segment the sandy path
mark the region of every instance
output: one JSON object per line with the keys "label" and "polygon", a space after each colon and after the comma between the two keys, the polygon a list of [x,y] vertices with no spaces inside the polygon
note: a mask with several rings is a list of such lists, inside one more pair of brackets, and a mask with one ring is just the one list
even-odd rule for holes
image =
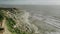
{"label": "sandy path", "polygon": [[5,26],[5,21],[6,21],[4,17],[2,28],[3,27],[4,27],[4,31],[3,34],[11,34],[11,32],[9,32],[6,25]]}

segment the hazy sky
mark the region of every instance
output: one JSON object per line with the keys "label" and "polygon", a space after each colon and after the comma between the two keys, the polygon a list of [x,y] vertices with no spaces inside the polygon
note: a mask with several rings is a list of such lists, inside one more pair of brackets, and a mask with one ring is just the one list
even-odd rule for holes
{"label": "hazy sky", "polygon": [[11,5],[16,4],[20,5],[23,4],[24,5],[25,4],[29,4],[34,5],[32,4],[39,5],[60,5],[60,0],[0,0],[0,4],[13,4]]}

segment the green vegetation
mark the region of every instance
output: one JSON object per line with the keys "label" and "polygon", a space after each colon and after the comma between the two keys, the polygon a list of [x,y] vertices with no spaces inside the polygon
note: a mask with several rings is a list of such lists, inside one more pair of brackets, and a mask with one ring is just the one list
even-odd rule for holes
{"label": "green vegetation", "polygon": [[13,28],[13,27],[16,23],[12,20],[14,19],[8,18],[7,19],[7,20],[6,24],[8,28],[9,31],[16,34],[19,33],[20,34],[20,30],[17,28]]}
{"label": "green vegetation", "polygon": [[2,11],[0,11],[0,22],[4,19],[3,15],[4,15]]}
{"label": "green vegetation", "polygon": [[4,18],[1,14],[0,17],[0,23]]}
{"label": "green vegetation", "polygon": [[[28,32],[23,31],[19,28],[18,30],[18,27],[14,28],[14,25],[16,25],[15,19],[14,21],[13,18],[7,17],[10,15],[8,14],[5,14],[9,11],[11,13],[11,11],[15,12],[10,8],[6,9],[7,8],[3,9],[4,8],[1,9],[0,7],[0,21],[2,21],[5,17],[6,19],[6,23],[5,23],[7,27],[8,30],[13,34],[28,34]],[[9,15],[7,16],[5,15]],[[11,9],[11,10],[10,11],[10,9]],[[3,11],[2,12],[2,10],[3,10]],[[7,11],[7,10],[8,10],[8,11]]]}

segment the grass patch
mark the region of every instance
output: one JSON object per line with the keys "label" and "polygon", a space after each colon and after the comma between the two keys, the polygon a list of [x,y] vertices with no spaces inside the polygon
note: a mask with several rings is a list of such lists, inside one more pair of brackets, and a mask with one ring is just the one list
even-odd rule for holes
{"label": "grass patch", "polygon": [[29,34],[26,32],[24,32],[17,28],[18,27],[14,28],[13,26],[17,24],[16,23],[12,18],[7,18],[6,24],[9,31],[13,34]]}

